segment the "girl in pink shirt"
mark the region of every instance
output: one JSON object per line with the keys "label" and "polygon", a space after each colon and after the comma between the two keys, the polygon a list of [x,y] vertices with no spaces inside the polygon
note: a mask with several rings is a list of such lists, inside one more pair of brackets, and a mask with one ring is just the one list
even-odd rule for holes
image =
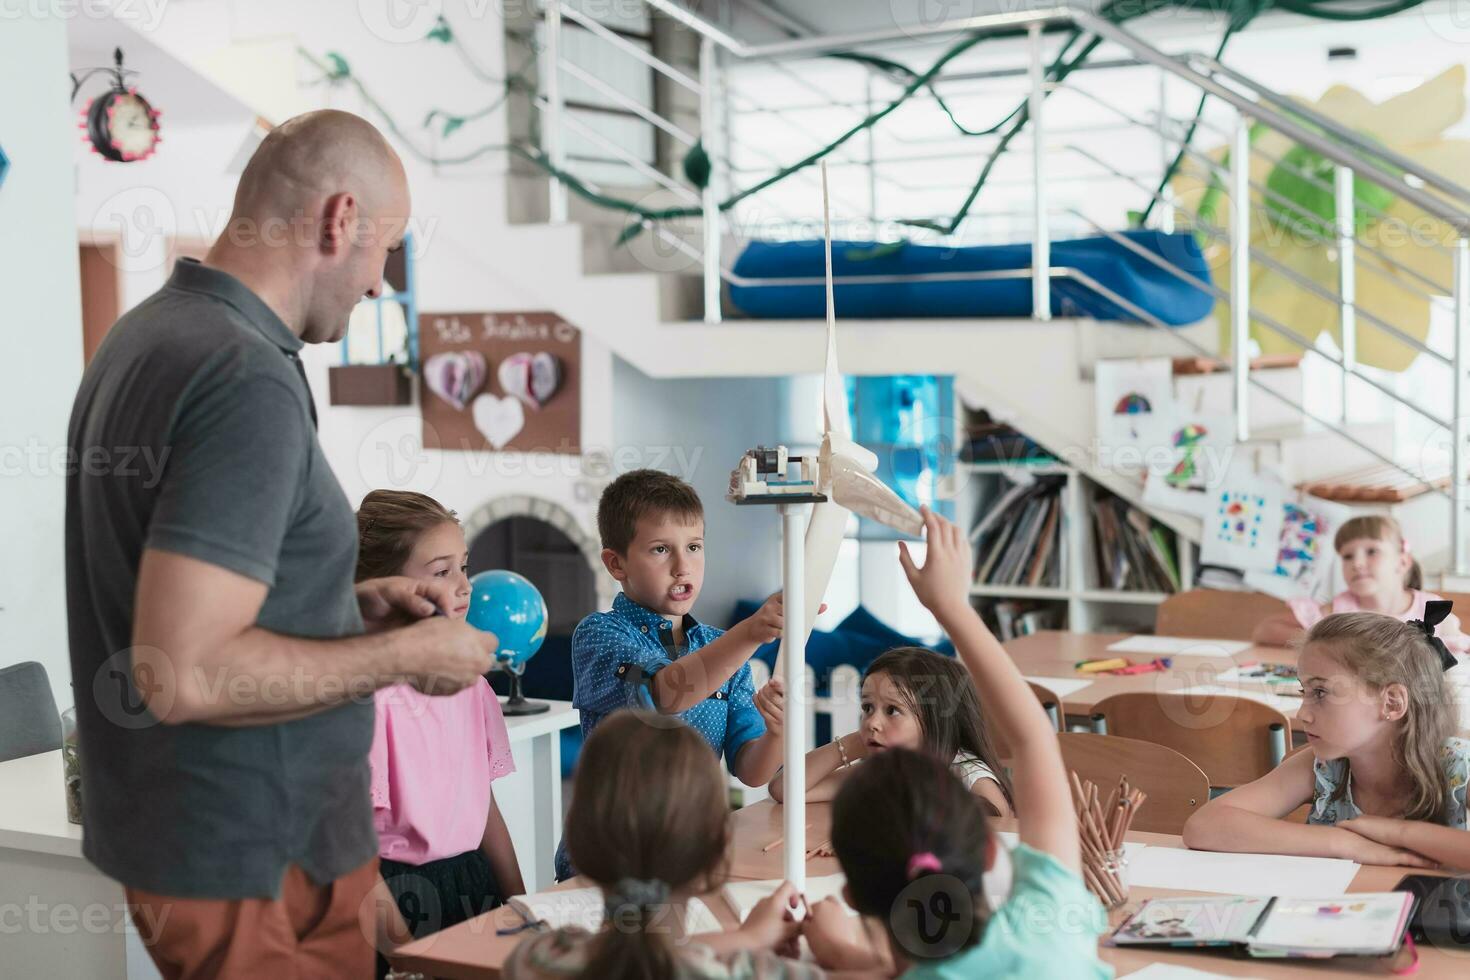
{"label": "girl in pink shirt", "polygon": [[[1300,640],[1310,628],[1329,614],[1363,611],[1386,613],[1402,621],[1424,620],[1426,602],[1442,599],[1440,595],[1422,590],[1422,574],[1395,519],[1380,515],[1364,515],[1347,520],[1336,533],[1334,547],[1341,560],[1343,573],[1348,588],[1323,607],[1306,596],[1288,600],[1289,611],[1270,617],[1257,626],[1253,637],[1256,643],[1286,646]],[[1440,625],[1436,634],[1453,653],[1463,654],[1470,649],[1470,639],[1461,630],[1457,616],[1450,614]]]}
{"label": "girl in pink shirt", "polygon": [[[374,821],[380,838],[380,872],[410,934],[418,938],[473,917],[526,890],[510,836],[491,789],[491,781],[515,771],[500,703],[487,682],[482,682],[448,697],[428,697],[403,684],[382,689],[375,694],[376,718],[374,739],[369,756]],[[366,495],[357,513],[360,541],[357,580],[395,575],[448,579],[456,585],[456,606],[441,612],[456,619],[467,615],[470,593],[465,538],[454,513],[427,496],[413,492],[377,490]],[[387,963],[379,956],[379,977],[386,973]],[[401,939],[407,938],[401,928],[392,930]]]}

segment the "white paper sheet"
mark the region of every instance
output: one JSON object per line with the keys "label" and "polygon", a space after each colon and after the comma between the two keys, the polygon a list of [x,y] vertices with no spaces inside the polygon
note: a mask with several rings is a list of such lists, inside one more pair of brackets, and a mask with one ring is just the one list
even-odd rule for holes
{"label": "white paper sheet", "polygon": [[1143,969],[1119,978],[1119,980],[1155,980],[1236,980],[1234,978],[1223,975],[1170,964],[1155,963]]}
{"label": "white paper sheet", "polygon": [[1234,696],[1256,701],[1277,709],[1291,718],[1302,706],[1302,697],[1278,694],[1262,689],[1231,684],[1196,684],[1169,693],[1199,696]]}
{"label": "white paper sheet", "polygon": [[[764,880],[727,882],[722,888],[723,895],[738,919],[742,924],[758,902],[775,893],[783,881],[772,879]],[[807,877],[805,895],[809,906],[829,897],[836,898],[850,914],[857,915],[843,900],[841,894],[846,877],[840,873],[835,875]]]}
{"label": "white paper sheet", "polygon": [[1129,877],[1131,886],[1244,895],[1257,895],[1299,898],[1324,897],[1344,894],[1360,866],[1348,860],[1294,856],[1198,851],[1174,848],[1150,847],[1130,857]]}
{"label": "white paper sheet", "polygon": [[1023,679],[1047,688],[1063,699],[1091,685],[1093,681],[1086,679],[1055,677],[1027,676]]}
{"label": "white paper sheet", "polygon": [[1231,656],[1251,648],[1250,642],[1202,638],[1190,638],[1166,636],[1136,635],[1107,646],[1108,652],[1146,654],[1158,656],[1178,655],[1215,656]]}

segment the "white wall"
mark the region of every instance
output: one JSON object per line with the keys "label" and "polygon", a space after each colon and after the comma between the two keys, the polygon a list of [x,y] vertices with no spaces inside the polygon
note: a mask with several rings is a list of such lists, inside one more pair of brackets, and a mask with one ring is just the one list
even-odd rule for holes
{"label": "white wall", "polygon": [[700,495],[706,515],[707,577],[694,614],[703,621],[726,628],[735,602],[743,598],[761,598],[780,588],[780,520],[772,507],[739,507],[725,500],[730,474],[746,451],[759,444],[772,445],[781,437],[784,398],[780,379],[731,378],[695,380],[652,380],[615,356],[613,420],[615,440],[631,458],[640,453],[648,466],[670,472],[691,483]]}
{"label": "white wall", "polygon": [[73,190],[72,153],[76,132],[70,108],[65,21],[54,17],[34,17],[22,8],[0,28],[0,90],[10,94],[0,101],[0,144],[12,162],[0,195],[0,295],[5,296],[3,327],[10,364],[0,395],[0,537],[7,560],[0,562],[0,665],[35,659],[45,665],[60,709],[72,704],[67,643],[63,553],[64,461],[53,458],[57,450],[65,451],[69,411],[82,366],[77,238],[70,220]]}

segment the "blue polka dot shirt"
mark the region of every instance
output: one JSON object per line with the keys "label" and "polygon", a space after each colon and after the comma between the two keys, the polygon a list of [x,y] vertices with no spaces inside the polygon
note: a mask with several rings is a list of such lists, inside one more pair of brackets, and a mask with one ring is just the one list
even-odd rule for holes
{"label": "blue polka dot shirt", "polygon": [[[678,657],[697,650],[723,635],[723,631],[697,622],[691,615],[684,618],[686,648],[674,648],[670,622],[658,613],[641,606],[619,592],[610,611],[591,614],[580,623],[572,637],[572,659],[574,678],[574,706],[580,710],[583,735],[587,737],[606,716],[622,708],[654,709],[650,688],[652,677]],[[705,738],[717,753],[723,755],[732,773],[741,747],[765,733],[765,724],[754,704],[754,687],[748,663],[701,703],[678,715]]]}

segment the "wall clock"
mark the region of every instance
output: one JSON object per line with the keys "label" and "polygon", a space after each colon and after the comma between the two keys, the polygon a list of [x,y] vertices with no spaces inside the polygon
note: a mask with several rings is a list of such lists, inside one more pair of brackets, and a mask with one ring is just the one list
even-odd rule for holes
{"label": "wall clock", "polygon": [[161,141],[159,118],[160,114],[137,90],[126,83],[125,76],[133,73],[123,67],[123,55],[120,48],[114,51],[115,67],[92,69],[79,78],[74,74],[73,100],[83,83],[94,74],[106,72],[113,76],[112,88],[90,101],[78,126],[83,129],[93,152],[112,162],[132,162],[145,159],[152,155]]}
{"label": "wall clock", "polygon": [[94,99],[86,111],[86,133],[93,149],[104,158],[116,162],[132,162],[148,158],[154,153],[160,139],[160,129],[157,112],[146,99],[134,89],[113,89]]}

